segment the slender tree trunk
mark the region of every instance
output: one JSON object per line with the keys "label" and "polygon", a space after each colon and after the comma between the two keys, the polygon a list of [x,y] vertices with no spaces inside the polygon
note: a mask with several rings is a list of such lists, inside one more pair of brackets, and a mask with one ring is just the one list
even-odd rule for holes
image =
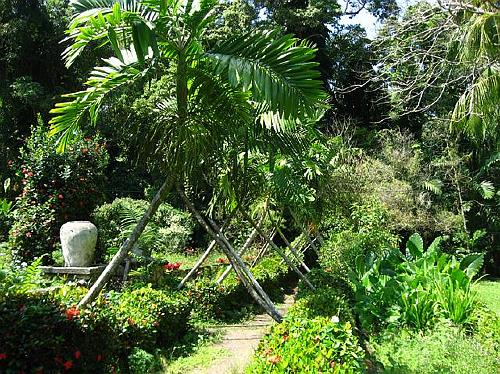
{"label": "slender tree trunk", "polygon": [[[254,228],[241,249],[238,253],[240,257],[246,252],[253,242],[258,234],[257,230]],[[216,280],[216,283],[219,284],[225,279],[230,272],[232,267],[230,265],[226,267],[226,268],[222,275]],[[265,212],[258,224],[259,226],[263,224],[262,223],[264,219],[266,213]]]}
{"label": "slender tree trunk", "polygon": [[269,242],[272,242],[276,233],[275,227],[274,229],[273,227],[269,236],[269,240],[265,240],[266,242],[262,249],[261,249],[256,257],[252,262],[251,267],[253,267],[256,265],[260,258],[264,256],[268,249],[270,245],[269,246]]}
{"label": "slender tree trunk", "polygon": [[250,222],[258,231],[260,236],[266,240],[270,245],[285,261],[289,267],[293,269],[304,282],[313,290],[315,290],[315,288],[312,284],[307,278],[295,265],[278,246],[268,239],[264,232],[258,227],[253,219],[244,211],[240,207],[240,212],[243,214],[244,218]]}
{"label": "slender tree trunk", "polygon": [[290,210],[290,212],[296,224],[300,229],[305,237],[307,241],[309,241],[311,247],[315,252],[319,257],[319,251],[314,242],[311,238],[309,233],[306,231],[304,227],[300,222],[294,212]]}
{"label": "slender tree trunk", "polygon": [[93,301],[98,295],[117,268],[134,246],[147,225],[156,212],[162,201],[165,196],[172,187],[173,183],[173,179],[168,177],[154,197],[149,207],[135,227],[132,233],[122,245],[118,251],[113,257],[99,277],[78,305],[78,307],[83,307]]}
{"label": "slender tree trunk", "polygon": [[217,241],[213,240],[212,240],[209,246],[186,276],[180,282],[177,287],[178,290],[182,289],[185,284],[194,274],[198,269],[204,262],[208,257],[215,246]]}
{"label": "slender tree trunk", "polygon": [[[252,297],[256,300],[258,304],[262,306],[270,316],[278,322],[282,322],[282,317],[276,309],[273,304],[243,262],[237,255],[221,233],[218,227],[211,228],[187,197],[182,189],[178,188],[179,193],[186,204],[189,210],[193,213],[200,224],[216,241],[219,246],[225,253],[240,279]],[[261,290],[265,297],[257,292],[257,290]],[[251,286],[253,285],[256,289]]]}
{"label": "slender tree trunk", "polygon": [[294,256],[304,269],[308,272],[310,272],[311,271],[308,266],[304,263],[295,249],[287,239],[279,227],[276,227],[278,233],[285,243]]}
{"label": "slender tree trunk", "polygon": [[[179,290],[183,288],[185,284],[194,274],[209,256],[216,244],[216,240],[212,240],[209,245],[207,249],[193,267],[188,273],[181,281],[177,287]],[[223,231],[225,227],[230,221],[234,214],[234,212],[232,212],[230,216],[224,223],[221,229],[221,233]]]}

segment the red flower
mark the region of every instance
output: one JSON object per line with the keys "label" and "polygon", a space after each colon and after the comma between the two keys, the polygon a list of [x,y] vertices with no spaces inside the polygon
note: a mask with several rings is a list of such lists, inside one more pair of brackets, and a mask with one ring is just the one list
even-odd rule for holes
{"label": "red flower", "polygon": [[67,309],[65,313],[68,320],[72,320],[72,319],[80,314],[80,312],[76,307],[72,307],[72,308]]}
{"label": "red flower", "polygon": [[32,173],[31,171],[27,173],[26,176],[29,177],[33,177],[34,173],[33,175],[33,171]]}
{"label": "red flower", "polygon": [[59,200],[65,199],[64,198],[63,194],[59,194],[58,197]]}
{"label": "red flower", "polygon": [[96,357],[96,361],[100,362],[101,360],[102,362],[102,355],[101,354],[97,354]]}
{"label": "red flower", "polygon": [[4,353],[0,353],[0,360],[3,360],[8,358],[8,354]]}
{"label": "red flower", "polygon": [[71,360],[67,360],[69,361],[64,362],[63,367],[64,365],[65,370],[70,370],[73,366],[73,362]]}
{"label": "red flower", "polygon": [[221,257],[222,258],[218,258],[216,261],[217,263],[221,263],[222,264],[227,263],[227,260],[226,259]]}
{"label": "red flower", "polygon": [[283,338],[284,343],[285,342],[289,340],[290,339],[289,335],[284,335]]}
{"label": "red flower", "polygon": [[81,355],[81,352],[78,350],[74,352],[74,355],[75,359],[80,359]]}
{"label": "red flower", "polygon": [[179,262],[175,263],[168,263],[161,266],[168,271],[175,270],[179,269],[182,264]]}

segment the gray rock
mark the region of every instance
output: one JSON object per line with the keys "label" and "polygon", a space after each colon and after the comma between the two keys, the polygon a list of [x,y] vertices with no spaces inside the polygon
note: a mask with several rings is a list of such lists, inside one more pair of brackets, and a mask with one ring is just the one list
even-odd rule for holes
{"label": "gray rock", "polygon": [[88,221],[71,221],[73,222],[68,222],[61,226],[60,232],[60,236],[62,247],[62,251],[65,262],[65,266],[82,267],[91,265],[93,261],[97,237],[97,227]]}

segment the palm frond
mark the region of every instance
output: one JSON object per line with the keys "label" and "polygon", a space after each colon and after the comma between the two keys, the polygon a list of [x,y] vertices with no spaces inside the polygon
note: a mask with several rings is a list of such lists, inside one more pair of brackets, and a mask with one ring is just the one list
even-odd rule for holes
{"label": "palm frond", "polygon": [[500,52],[500,37],[499,33],[500,25],[500,13],[497,12],[493,13],[486,12],[482,14],[473,14],[467,23],[465,29],[466,31],[463,37],[460,49],[461,50],[460,57],[462,61],[477,61],[478,58],[497,59]]}
{"label": "palm frond", "polygon": [[216,73],[225,77],[232,86],[239,87],[252,93],[252,100],[259,102],[266,102],[269,106],[271,111],[286,119],[293,117],[304,117],[308,115],[313,115],[317,107],[326,97],[319,79],[320,73],[316,68],[318,64],[314,62],[315,50],[308,42],[300,42],[290,35],[279,36],[278,31],[262,32],[250,32],[243,36],[231,39],[206,53],[207,58],[213,61]]}
{"label": "palm frond", "polygon": [[95,124],[98,116],[99,109],[104,99],[110,92],[114,91],[123,86],[136,81],[144,77],[148,73],[148,68],[141,70],[137,68],[137,57],[134,52],[128,51],[124,56],[124,62],[114,58],[104,60],[107,66],[95,67],[90,77],[86,84],[89,87],[85,90],[64,95],[62,96],[72,100],[64,102],[57,103],[50,113],[56,115],[48,122],[51,126],[50,132],[50,136],[59,135],[58,143],[58,151],[64,151],[69,141],[75,134],[84,118],[89,115],[91,124]]}
{"label": "palm frond", "polygon": [[101,47],[105,45],[110,44],[117,58],[122,59],[121,49],[128,49],[132,45],[140,61],[143,62],[144,56],[148,54],[150,49],[157,55],[158,51],[153,22],[158,15],[134,0],[123,0],[119,1],[103,0],[78,0],[72,2],[72,6],[77,12],[76,16],[72,19],[66,32],[67,36],[62,42],[72,42],[63,52],[62,56],[67,67],[71,66],[75,60],[91,42],[97,42]]}
{"label": "palm frond", "polygon": [[465,133],[475,141],[480,142],[492,136],[495,140],[498,136],[498,115],[500,111],[499,103],[500,101],[500,70],[490,67],[478,78],[476,82],[467,89],[458,100],[453,111],[450,126]]}

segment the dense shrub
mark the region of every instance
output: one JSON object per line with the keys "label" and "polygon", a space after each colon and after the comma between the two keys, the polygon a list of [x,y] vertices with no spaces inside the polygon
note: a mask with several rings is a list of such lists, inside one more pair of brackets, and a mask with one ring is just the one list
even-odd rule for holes
{"label": "dense shrub", "polygon": [[263,340],[259,346],[253,362],[247,369],[247,373],[308,373],[312,374],[321,373],[358,373],[363,372],[363,351],[358,344],[358,340],[352,331],[350,322],[340,323],[324,317],[319,317],[314,319],[289,319],[273,327],[270,333]]}
{"label": "dense shrub", "polygon": [[17,199],[13,216],[14,224],[10,232],[9,242],[19,260],[30,261],[37,257],[55,250],[59,245],[59,229],[63,223],[73,220],[89,220],[91,211],[103,200],[104,172],[107,162],[107,153],[103,145],[99,144],[98,140],[88,139],[80,139],[68,147],[67,151],[61,154],[56,153],[56,139],[48,137],[47,130],[42,126],[38,126],[27,141],[26,148],[22,151],[19,163],[16,167],[17,173],[21,180],[22,192]]}
{"label": "dense shrub", "polygon": [[364,328],[371,329],[376,327],[405,325],[419,329],[425,328],[438,319],[446,319],[457,324],[471,324],[473,315],[477,307],[476,293],[472,288],[472,278],[482,265],[482,255],[472,255],[465,258],[460,262],[450,255],[439,253],[439,237],[424,252],[423,239],[417,234],[413,234],[408,241],[406,256],[397,249],[388,250],[382,255],[377,256],[371,255],[357,260],[356,274],[352,273],[352,280],[355,286],[356,296],[355,309]]}
{"label": "dense shrub", "polygon": [[[183,250],[186,246],[192,235],[194,224],[189,213],[177,209],[166,203],[162,203],[158,210],[149,224],[138,245],[147,254],[151,254],[152,251],[159,253],[173,252]],[[147,209],[149,205],[147,201],[128,198],[117,198],[112,203],[102,205],[93,212],[92,218],[99,231],[98,248],[101,253],[111,252],[120,246],[135,224],[141,217]]]}
{"label": "dense shrub", "polygon": [[353,268],[356,258],[360,256],[364,256],[369,253],[382,253],[387,247],[394,246],[397,242],[397,237],[389,231],[386,225],[387,220],[386,211],[377,200],[369,200],[362,204],[353,204],[350,217],[347,219],[340,217],[333,217],[325,222],[325,230],[327,230],[327,239],[324,244],[320,249],[320,263],[323,269],[330,271],[338,278],[343,279],[347,279],[349,269]]}
{"label": "dense shrub", "polygon": [[340,295],[332,288],[317,288],[315,292],[310,293],[301,298],[298,298],[294,304],[289,310],[287,316],[292,318],[297,317],[311,319],[318,317],[326,317],[330,318],[335,316],[339,318],[340,321],[354,323],[354,317],[349,304],[344,296]]}

